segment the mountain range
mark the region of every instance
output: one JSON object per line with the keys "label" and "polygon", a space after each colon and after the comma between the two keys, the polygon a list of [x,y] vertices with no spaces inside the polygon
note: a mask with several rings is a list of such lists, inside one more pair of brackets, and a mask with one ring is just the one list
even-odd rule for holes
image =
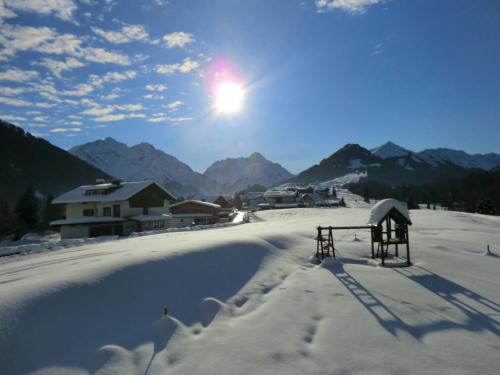
{"label": "mountain range", "polygon": [[491,170],[500,164],[500,155],[495,153],[481,154],[469,154],[463,151],[455,150],[446,148],[426,149],[417,153],[406,149],[391,142],[388,142],[383,145],[370,150],[373,154],[384,159],[400,156],[402,157],[410,155],[411,156],[426,162],[434,166],[448,162],[449,162],[464,168],[473,168],[487,170]]}
{"label": "mountain range", "polygon": [[500,155],[495,153],[470,155],[462,151],[440,148],[413,152],[391,142],[369,150],[357,144],[348,144],[316,164],[294,176],[279,164],[269,161],[262,155],[256,152],[247,157],[229,158],[215,162],[202,173],[194,171],[187,164],[147,143],[130,146],[110,138],[98,140],[73,147],[67,152],[42,139],[33,136],[14,125],[0,121],[0,170],[2,177],[0,185],[0,195],[13,197],[29,186],[37,190],[43,195],[56,195],[77,185],[93,183],[97,178],[119,178],[125,180],[154,180],[165,186],[175,195],[181,197],[198,196],[212,197],[219,194],[228,195],[245,189],[250,185],[260,184],[267,188],[283,183],[302,184],[330,181],[352,181],[351,176],[381,182],[395,186],[405,183],[424,184],[444,181],[465,176],[472,170],[489,170],[500,165]]}
{"label": "mountain range", "polygon": [[231,195],[235,192],[245,189],[250,185],[258,184],[268,187],[294,176],[280,165],[269,161],[259,153],[253,153],[249,157],[229,158],[213,163],[203,174],[193,171],[187,164],[147,143],[141,143],[130,147],[111,138],[102,139],[74,147],[69,150],[70,153],[87,162],[118,178],[125,180],[137,180],[152,179],[165,186],[176,196],[200,196]]}

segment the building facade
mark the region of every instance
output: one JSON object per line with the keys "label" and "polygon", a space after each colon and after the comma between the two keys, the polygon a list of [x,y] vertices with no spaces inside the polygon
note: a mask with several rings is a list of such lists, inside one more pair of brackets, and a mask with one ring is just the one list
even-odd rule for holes
{"label": "building facade", "polygon": [[133,232],[167,228],[170,220],[169,209],[170,203],[175,201],[175,197],[157,183],[150,181],[141,181],[139,182],[117,182],[80,186],[54,199],[52,204],[64,205],[64,218],[51,222],[51,226],[60,227],[61,239],[93,237],[108,235],[127,235]]}

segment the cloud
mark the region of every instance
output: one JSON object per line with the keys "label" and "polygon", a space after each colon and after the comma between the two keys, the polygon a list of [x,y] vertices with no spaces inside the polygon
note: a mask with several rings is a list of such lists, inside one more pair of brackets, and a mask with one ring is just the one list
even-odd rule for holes
{"label": "cloud", "polygon": [[149,35],[142,25],[127,25],[122,27],[122,29],[118,31],[106,31],[97,27],[90,27],[93,32],[109,42],[114,44],[118,44],[127,43],[133,41],[147,41],[149,36]]}
{"label": "cloud", "polygon": [[93,85],[82,83],[84,84],[79,84],[75,86],[73,90],[68,90],[61,92],[62,95],[69,96],[85,96],[92,92],[94,89]]}
{"label": "cloud", "polygon": [[146,121],[154,123],[167,122],[178,123],[183,122],[190,121],[194,118],[190,117],[177,117],[159,116],[155,116],[155,117],[147,119]]}
{"label": "cloud", "polygon": [[125,55],[119,53],[108,51],[102,48],[89,47],[83,46],[84,41],[73,34],[60,34],[53,29],[46,27],[15,26],[4,24],[0,29],[0,44],[3,48],[0,52],[0,61],[7,60],[15,55],[19,52],[30,51],[46,54],[59,55],[66,54],[76,58],[80,58],[90,62],[101,63],[113,63],[121,65],[130,65],[130,59]]}
{"label": "cloud", "polygon": [[49,58],[45,58],[38,64],[46,67],[52,74],[58,78],[61,78],[61,73],[64,71],[68,71],[85,66],[86,65],[77,59],[72,57],[69,57],[64,60],[56,60]]}
{"label": "cloud", "polygon": [[156,72],[162,74],[171,74],[177,72],[184,73],[188,73],[197,69],[200,67],[200,63],[189,58],[185,58],[182,63],[170,64],[160,65],[156,65]]}
{"label": "cloud", "polygon": [[121,72],[109,72],[102,76],[98,76],[94,74],[91,75],[89,80],[91,84],[96,86],[100,86],[105,83],[115,83],[120,82],[126,80],[135,78],[137,74],[136,72],[132,70]]}
{"label": "cloud", "polygon": [[111,114],[98,117],[93,120],[96,122],[112,122],[119,121],[130,118],[143,118],[147,117],[143,114],[135,114],[131,113],[133,114]]}
{"label": "cloud", "polygon": [[0,96],[0,104],[4,104],[6,105],[20,107],[25,106],[29,106],[32,104],[31,103],[21,99],[17,99],[5,97]]}
{"label": "cloud", "polygon": [[162,95],[147,94],[143,96],[144,99],[153,100],[160,100],[164,99],[164,96]]}
{"label": "cloud", "polygon": [[316,0],[315,3],[317,8],[319,12],[322,12],[338,10],[343,10],[352,13],[365,13],[368,7],[382,2],[384,0]]}
{"label": "cloud", "polygon": [[9,70],[1,72],[0,73],[0,81],[4,81],[23,82],[31,80],[38,76],[38,72],[29,70],[30,71],[14,69],[9,69]]}
{"label": "cloud", "polygon": [[25,88],[20,87],[16,88],[6,87],[0,87],[0,95],[11,96],[19,95],[23,93],[25,90]]}
{"label": "cloud", "polygon": [[81,128],[74,127],[70,128],[64,128],[58,127],[60,128],[53,128],[49,130],[52,133],[58,133],[75,132],[81,132]]}
{"label": "cloud", "polygon": [[116,106],[116,108],[131,112],[134,112],[139,111],[143,109],[143,105],[140,103],[138,104],[128,104],[124,105]]}
{"label": "cloud", "polygon": [[183,102],[181,101],[176,101],[169,103],[166,107],[172,111],[175,111],[179,109],[179,107],[183,105]]}
{"label": "cloud", "polygon": [[166,6],[168,3],[168,1],[166,0],[152,0],[152,3],[155,5],[162,7],[162,6]]}
{"label": "cloud", "polygon": [[151,91],[157,91],[161,92],[166,90],[167,88],[167,86],[160,84],[154,85],[156,84],[149,84],[145,86],[146,90]]}
{"label": "cloud", "polygon": [[[0,2],[0,17],[1,17],[2,7],[6,11],[12,13],[12,9],[21,11],[30,12],[46,15],[54,14],[57,17],[63,20],[68,21],[73,20],[73,12],[78,8],[73,0],[4,0]],[[7,12],[7,18],[10,15]]]}
{"label": "cloud", "polygon": [[18,122],[22,121],[26,121],[28,120],[24,117],[15,115],[7,114],[0,114],[0,119],[5,120],[3,121]]}
{"label": "cloud", "polygon": [[80,113],[83,115],[87,115],[99,117],[99,116],[103,116],[109,114],[114,111],[114,107],[112,106],[109,106],[105,107],[96,107],[87,109]]}
{"label": "cloud", "polygon": [[184,47],[186,45],[194,42],[195,40],[193,34],[189,33],[181,32],[174,32],[163,36],[163,40],[168,48],[180,47]]}

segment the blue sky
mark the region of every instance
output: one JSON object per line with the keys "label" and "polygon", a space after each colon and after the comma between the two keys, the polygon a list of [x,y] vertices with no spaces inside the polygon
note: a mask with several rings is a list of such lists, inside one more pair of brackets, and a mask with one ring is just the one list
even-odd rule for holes
{"label": "blue sky", "polygon": [[[473,152],[500,152],[500,6],[497,1],[345,0],[206,1],[162,0],[133,1],[61,0],[0,0],[0,117],[18,125],[64,148],[109,136],[131,145],[145,141],[175,156],[201,172],[215,160],[246,155],[258,151],[294,172],[299,172],[331,154],[346,143],[359,143],[366,147],[373,147],[390,140],[415,151],[430,147],[448,147]],[[214,77],[222,68],[224,75],[235,77],[244,84],[245,96],[242,111],[228,114],[214,110]]]}

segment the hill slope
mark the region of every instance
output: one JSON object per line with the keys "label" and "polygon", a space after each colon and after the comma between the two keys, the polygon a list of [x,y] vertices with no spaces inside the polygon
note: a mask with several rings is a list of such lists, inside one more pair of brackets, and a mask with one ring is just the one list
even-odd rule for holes
{"label": "hill slope", "polygon": [[19,127],[0,120],[0,196],[12,204],[20,194],[30,187],[44,196],[51,195],[55,196],[80,185],[94,183],[97,178],[111,178],[110,175],[44,140],[33,136]]}

